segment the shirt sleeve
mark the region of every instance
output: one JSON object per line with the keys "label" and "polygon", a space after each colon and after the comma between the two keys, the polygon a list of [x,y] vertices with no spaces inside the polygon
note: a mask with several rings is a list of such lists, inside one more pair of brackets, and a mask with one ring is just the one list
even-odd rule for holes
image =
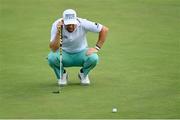
{"label": "shirt sleeve", "polygon": [[96,33],[100,32],[103,26],[104,25],[98,24],[100,23],[92,22],[90,21],[85,19],[81,19],[80,22],[85,30],[87,31],[96,32]]}
{"label": "shirt sleeve", "polygon": [[55,37],[57,30],[57,26],[58,22],[62,19],[59,19],[57,20],[52,24],[51,33],[50,41],[52,41]]}
{"label": "shirt sleeve", "polygon": [[54,22],[51,29],[51,36],[50,40],[51,42],[54,38],[56,34],[57,30],[55,26],[56,26]]}

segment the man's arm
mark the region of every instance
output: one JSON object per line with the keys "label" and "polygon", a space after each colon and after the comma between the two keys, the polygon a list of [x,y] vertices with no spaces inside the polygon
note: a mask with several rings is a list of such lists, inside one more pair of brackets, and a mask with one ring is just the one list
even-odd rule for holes
{"label": "man's arm", "polygon": [[60,37],[59,33],[60,35],[59,31],[57,31],[54,39],[50,42],[49,46],[54,53],[57,49],[58,49],[60,45],[60,40],[59,42],[60,38]]}
{"label": "man's arm", "polygon": [[103,45],[104,41],[105,42],[107,36],[108,30],[109,29],[105,26],[104,25],[99,33],[98,41],[97,42],[96,47],[100,48],[98,49],[100,50]]}
{"label": "man's arm", "polygon": [[49,45],[49,46],[54,53],[59,47],[60,45],[60,33],[59,28],[61,27],[62,23],[60,20],[57,25],[57,31],[55,32],[55,36],[53,40],[52,39]]}
{"label": "man's arm", "polygon": [[87,52],[87,55],[91,55],[92,53],[97,52],[100,50],[104,43],[106,39],[107,35],[109,29],[105,26],[104,25],[99,33],[98,41],[97,42],[95,48],[89,48]]}

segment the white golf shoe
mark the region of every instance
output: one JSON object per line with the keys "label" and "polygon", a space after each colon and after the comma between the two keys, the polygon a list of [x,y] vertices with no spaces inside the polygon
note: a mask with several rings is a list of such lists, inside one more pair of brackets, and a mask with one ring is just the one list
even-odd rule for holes
{"label": "white golf shoe", "polygon": [[63,73],[63,74],[61,78],[61,79],[58,80],[58,85],[63,86],[67,85],[68,77],[68,73],[66,72],[67,73]]}
{"label": "white golf shoe", "polygon": [[80,72],[78,75],[79,76],[81,85],[89,85],[90,83],[90,81],[88,75],[86,76],[83,75],[85,74]]}

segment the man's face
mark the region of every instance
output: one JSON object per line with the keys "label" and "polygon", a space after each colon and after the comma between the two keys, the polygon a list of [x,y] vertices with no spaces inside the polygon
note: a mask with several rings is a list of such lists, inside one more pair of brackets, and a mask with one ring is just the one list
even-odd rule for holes
{"label": "man's face", "polygon": [[77,25],[73,24],[68,24],[70,25],[65,25],[66,30],[69,32],[73,32],[75,29]]}

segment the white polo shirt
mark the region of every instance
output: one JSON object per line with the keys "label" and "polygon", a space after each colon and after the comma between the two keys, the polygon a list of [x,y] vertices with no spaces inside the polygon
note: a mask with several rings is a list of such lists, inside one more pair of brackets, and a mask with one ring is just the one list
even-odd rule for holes
{"label": "white polo shirt", "polygon": [[[83,50],[88,47],[87,41],[86,34],[88,31],[97,33],[100,32],[103,26],[101,24],[89,21],[85,19],[79,18],[78,19],[77,18],[78,22],[76,29],[71,33],[69,32],[65,29],[65,26],[63,26],[62,37],[63,37],[62,40],[63,40],[62,47],[63,50],[70,53],[74,53],[79,52]],[[57,30],[57,26],[58,22],[62,20],[62,18],[57,20],[53,23],[51,31],[51,40],[49,41],[52,41],[55,37]]]}

